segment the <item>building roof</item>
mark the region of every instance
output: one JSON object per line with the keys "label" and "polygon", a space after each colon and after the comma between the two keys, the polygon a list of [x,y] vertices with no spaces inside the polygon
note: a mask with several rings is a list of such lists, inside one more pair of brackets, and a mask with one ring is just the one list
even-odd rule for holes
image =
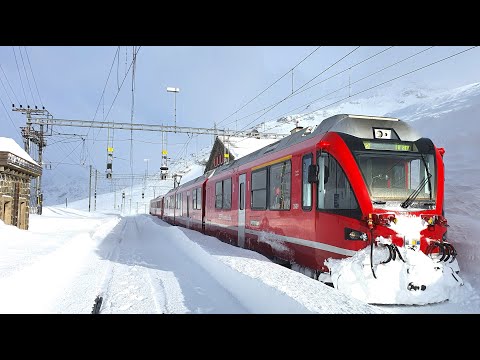
{"label": "building roof", "polygon": [[28,155],[13,139],[4,137],[0,137],[0,164],[2,167],[2,172],[4,166],[30,175],[35,177],[41,175],[42,171],[41,166]]}
{"label": "building roof", "polygon": [[9,152],[33,164],[38,166],[38,163],[33,160],[28,153],[17,144],[13,139],[5,137],[0,137],[0,152]]}

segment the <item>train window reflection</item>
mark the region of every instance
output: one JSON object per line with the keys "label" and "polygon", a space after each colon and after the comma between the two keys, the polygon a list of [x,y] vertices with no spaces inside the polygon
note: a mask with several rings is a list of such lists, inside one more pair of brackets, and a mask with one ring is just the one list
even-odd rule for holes
{"label": "train window reflection", "polygon": [[286,161],[281,163],[270,166],[269,188],[270,194],[269,208],[272,210],[290,210],[291,173],[291,161]]}
{"label": "train window reflection", "polygon": [[358,204],[350,183],[343,170],[334,157],[329,154],[323,154],[318,157],[317,163],[319,167],[318,198],[317,205],[317,209],[340,209],[358,209]]}

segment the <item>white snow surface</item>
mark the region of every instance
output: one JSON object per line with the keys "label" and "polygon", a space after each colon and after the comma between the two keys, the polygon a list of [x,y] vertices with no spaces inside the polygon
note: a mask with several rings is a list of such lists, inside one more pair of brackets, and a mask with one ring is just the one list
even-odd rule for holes
{"label": "white snow surface", "polygon": [[103,297],[101,313],[154,313],[173,314],[196,313],[204,314],[219,313],[247,314],[252,313],[382,313],[382,310],[347,296],[324,284],[271,262],[260,254],[223,243],[217,239],[197,232],[170,225],[149,215],[122,216],[109,212],[93,213],[57,207],[46,207],[42,216],[31,215],[31,230],[25,231],[0,223],[0,293],[9,295],[0,297],[0,313],[90,313],[97,294]]}
{"label": "white snow surface", "polygon": [[[227,147],[231,154],[237,159],[247,155],[255,151],[279,140],[280,139],[266,139],[248,138],[230,137],[226,137],[225,140],[221,139]],[[289,132],[284,133],[289,135]]]}
{"label": "white snow surface", "polygon": [[5,137],[0,137],[0,151],[5,152],[9,152],[27,161],[36,165],[38,165],[25,150],[20,147],[13,139]]}

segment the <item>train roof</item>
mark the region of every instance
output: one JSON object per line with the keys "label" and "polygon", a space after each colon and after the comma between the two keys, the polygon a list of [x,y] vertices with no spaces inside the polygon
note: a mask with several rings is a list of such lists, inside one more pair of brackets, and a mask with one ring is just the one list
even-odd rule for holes
{"label": "train roof", "polygon": [[213,169],[200,176],[185,183],[180,185],[176,188],[174,189],[176,190],[187,187],[194,184],[202,182],[209,178],[214,173],[216,169]]}
{"label": "train roof", "polygon": [[312,131],[311,127],[304,128],[271,144],[257,150],[250,154],[216,168],[216,175],[233,167],[237,167],[250,162],[267,154],[279,151],[285,148],[307,140],[313,137],[329,132],[339,132],[349,134],[360,138],[369,139],[374,139],[374,128],[380,128],[393,129],[401,141],[416,141],[421,137],[409,124],[397,118],[374,116],[347,114],[339,114],[325,119]]}
{"label": "train roof", "polygon": [[328,132],[339,132],[344,133],[365,139],[374,139],[374,128],[380,128],[393,129],[400,139],[397,140],[408,141],[416,141],[421,137],[409,124],[397,118],[373,116],[346,114],[340,114],[328,118],[322,121],[313,132],[314,136]]}
{"label": "train roof", "polygon": [[215,175],[222,173],[224,171],[228,170],[234,166],[237,167],[252,161],[263,156],[267,154],[276,152],[288,147],[304,141],[309,139],[313,137],[312,128],[310,127],[300,129],[300,130],[275,142],[257,150],[245,156],[235,160],[216,168],[216,172]]}

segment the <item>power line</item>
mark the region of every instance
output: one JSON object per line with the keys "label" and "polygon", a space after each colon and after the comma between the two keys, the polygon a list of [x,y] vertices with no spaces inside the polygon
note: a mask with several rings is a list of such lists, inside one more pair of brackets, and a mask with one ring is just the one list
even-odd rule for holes
{"label": "power line", "polygon": [[403,62],[421,54],[433,48],[433,46],[428,48],[427,48],[396,62],[385,67],[366,76],[348,85],[338,88],[335,90],[329,93],[310,102],[290,110],[287,112],[280,115],[280,117],[284,116],[289,113],[300,109],[303,108],[331,95],[348,87],[362,81],[383,71],[387,69],[397,65]]}
{"label": "power line", "polygon": [[26,47],[24,47],[24,48],[27,58],[30,69],[34,82],[38,96],[40,100],[40,102],[43,108],[44,105],[40,95],[36,81],[34,74],[33,69],[30,62],[28,52]]}
{"label": "power line", "polygon": [[[333,78],[369,60],[393,48],[393,46],[391,46],[386,49],[382,50],[371,56],[339,72],[331,76],[304,89],[300,91],[299,92],[300,88],[290,95],[289,98],[295,97],[296,96],[312,88]],[[275,107],[275,103],[268,106],[247,115],[241,118],[237,119],[237,121],[238,121],[242,120],[259,113],[265,110]]]}
{"label": "power line", "polygon": [[[106,117],[105,115],[105,120],[107,119],[112,108],[120,91],[123,86],[125,80],[133,64],[133,59],[123,79],[119,89],[118,90],[107,113]],[[136,57],[136,56],[140,50],[141,46],[140,46],[135,54],[135,59]],[[95,139],[98,135],[100,131],[101,130],[99,130],[93,140],[95,143]],[[112,62],[112,66],[113,68],[113,64]]]}
{"label": "power line", "polygon": [[136,51],[133,56],[132,62],[131,63],[120,86],[120,89],[118,90],[116,95],[109,109],[105,118],[106,120],[116,100],[126,78],[129,72],[133,65],[139,51],[140,51],[141,47],[141,45]]}
{"label": "power line", "polygon": [[[393,48],[395,46],[391,46],[359,62],[331,76],[304,89],[298,92],[299,88],[291,97],[292,97],[296,96],[314,87],[331,79],[345,72],[350,70],[355,67],[379,55]],[[434,47],[431,47],[426,50],[433,48]]]}
{"label": "power line", "polygon": [[393,78],[378,84],[366,89],[360,91],[350,96],[346,97],[334,102],[327,105],[323,107],[302,115],[302,116],[308,115],[312,113],[326,108],[337,103],[357,95],[373,89],[380,86],[393,81],[421,70],[433,65],[444,61],[454,57],[478,47],[479,46],[474,46],[459,52],[426,65]]}
{"label": "power line", "polygon": [[[133,57],[132,64],[133,62],[132,76],[131,97],[132,100],[131,105],[131,124],[133,124],[134,113],[135,97],[135,80],[136,60],[136,56],[135,47],[133,47],[132,51]],[[133,175],[133,129],[131,129],[130,132],[130,168]]]}
{"label": "power line", "polygon": [[[134,113],[135,99],[135,83],[136,57],[137,53],[136,50],[136,46],[132,47],[132,62],[133,66],[132,73],[131,100],[132,98],[131,107],[131,124],[133,124]],[[130,163],[131,177],[132,175],[131,182],[131,186],[130,193],[133,194],[133,186],[134,182],[133,175],[133,127],[130,131]],[[130,213],[132,204],[130,199]]]}
{"label": "power line", "polygon": [[217,123],[217,125],[221,124],[221,123],[237,113],[244,108],[249,104],[260,96],[277,83],[287,75],[291,72],[308,58],[316,52],[322,46],[319,46],[293,67],[283,75],[266,88],[246,103],[237,110],[222,120]]}
{"label": "power line", "polygon": [[20,137],[22,137],[17,127],[16,127],[14,122],[10,115],[10,114],[5,105],[3,101],[0,96],[0,101],[2,104],[4,108],[6,113],[7,113],[8,117],[10,120],[17,133],[18,133]]}
{"label": "power line", "polygon": [[10,103],[14,104],[13,103],[13,102],[9,95],[7,90],[4,84],[2,79],[1,78],[0,76],[0,81],[5,91],[5,92],[7,95],[10,101]]}
{"label": "power line", "polygon": [[[104,97],[106,89],[113,67],[116,58],[120,56],[119,52],[119,48],[117,46],[112,62],[103,90],[97,105],[92,121],[95,121],[96,115],[97,117],[98,110],[103,99],[103,103],[104,101]],[[86,151],[90,160],[90,163],[92,163],[96,166],[96,165],[90,153],[88,145],[87,146]],[[86,136],[87,138],[89,134],[92,127],[90,127],[87,132]],[[96,136],[94,136],[93,142],[92,146],[95,142],[95,140]],[[97,135],[98,137],[98,132]]]}
{"label": "power line", "polygon": [[[360,46],[358,46],[347,54],[342,57],[336,61],[331,65],[317,75],[306,83],[296,90],[297,92],[305,86],[316,78],[324,73],[333,67],[360,48]],[[243,130],[259,119],[275,107],[279,105],[281,103],[292,97],[295,92],[293,92],[293,93],[289,95],[275,104],[262,114],[243,127],[241,130]]]}
{"label": "power line", "polygon": [[119,53],[118,47],[115,53],[114,58],[111,65],[108,76],[107,77],[102,93],[98,103],[96,109],[95,113],[93,117],[93,121],[95,120],[97,113],[103,98],[104,98],[105,91],[112,71],[115,60],[115,59]]}
{"label": "power line", "polygon": [[35,105],[35,101],[32,90],[30,84],[29,78],[28,77],[27,72],[23,58],[22,51],[21,52],[21,48],[19,45],[19,52],[21,57],[22,63],[24,70],[27,81],[28,86],[29,88],[33,103],[33,105]]}
{"label": "power line", "polygon": [[20,103],[20,102],[10,83],[7,76],[6,75],[4,71],[2,66],[0,64],[0,67],[5,77],[10,88],[14,95],[14,96],[16,99],[18,103],[19,105]]}
{"label": "power line", "polygon": [[18,72],[22,88],[25,99],[25,103],[27,104],[28,103],[27,101],[26,94],[24,88],[23,83],[20,72],[18,62],[17,60],[14,46],[12,46],[12,47],[14,54],[15,59]]}

